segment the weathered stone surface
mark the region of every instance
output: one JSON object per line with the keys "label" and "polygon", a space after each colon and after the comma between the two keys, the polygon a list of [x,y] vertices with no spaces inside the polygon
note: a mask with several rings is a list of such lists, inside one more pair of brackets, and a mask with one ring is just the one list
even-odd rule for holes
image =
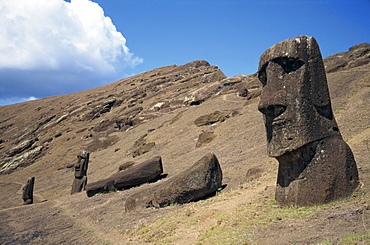
{"label": "weathered stone surface", "polygon": [[22,198],[24,202],[25,205],[32,204],[33,202],[33,193],[35,177],[29,177],[26,184],[22,189],[23,193],[22,194]]}
{"label": "weathered stone surface", "polygon": [[37,158],[40,156],[44,147],[42,146],[38,146],[33,149],[15,158],[10,161],[5,163],[1,163],[0,166],[2,166],[0,170],[0,173],[10,173],[16,169],[22,167],[29,165]]}
{"label": "weathered stone surface", "polygon": [[330,137],[307,144],[300,148],[291,152],[285,154],[276,158],[279,162],[278,179],[276,194],[276,201],[281,205],[293,205],[306,206],[306,205],[327,203],[331,201],[343,199],[351,196],[358,184],[358,176],[356,164],[351,150],[347,144],[339,137]]}
{"label": "weathered stone surface", "polygon": [[130,150],[130,154],[135,158],[136,157],[144,154],[148,152],[155,146],[155,142],[151,142],[147,143],[146,140],[146,138],[148,134],[144,134],[137,140],[135,142],[133,146]]}
{"label": "weathered stone surface", "polygon": [[83,191],[84,190],[87,183],[87,173],[89,158],[90,153],[86,151],[81,151],[80,155],[77,156],[78,160],[78,162],[74,165],[75,171],[75,178],[72,185],[71,194],[72,194]]}
{"label": "weathered stone surface", "polygon": [[110,146],[114,145],[119,139],[119,136],[115,135],[109,135],[97,136],[90,134],[85,136],[84,135],[83,139],[93,138],[93,140],[89,142],[86,146],[86,150],[90,152],[94,152],[100,149],[105,149]]}
{"label": "weathered stone surface", "polygon": [[229,114],[225,112],[215,111],[215,112],[205,115],[198,117],[194,122],[194,124],[198,126],[198,127],[211,124],[218,122],[222,122],[226,120],[229,116]]}
{"label": "weathered stone surface", "polygon": [[259,67],[259,78],[263,85],[261,99],[258,108],[264,115],[267,137],[268,156],[276,157],[279,162],[279,169],[276,199],[279,204],[286,205],[306,205],[322,203],[350,196],[358,184],[358,176],[356,164],[351,151],[347,145],[342,139],[332,111],[324,67],[320,51],[317,42],[313,37],[301,36],[286,40],[272,46],[261,55]]}
{"label": "weathered stone surface", "polygon": [[163,172],[162,161],[160,156],[157,156],[140,164],[134,166],[124,171],[121,171],[115,174],[108,178],[104,179],[91,183],[86,186],[86,190],[87,196],[91,197],[97,193],[107,193],[111,191],[119,190],[135,186],[151,181],[156,178],[160,176]]}
{"label": "weathered stone surface", "polygon": [[247,96],[246,94],[246,99],[249,100],[257,97],[261,95],[261,90],[263,89],[259,88],[255,88],[257,89],[249,90]]}
{"label": "weathered stone surface", "polygon": [[131,167],[136,163],[132,161],[127,161],[129,162],[126,162],[120,165],[118,171],[126,170]]}
{"label": "weathered stone surface", "polygon": [[108,112],[112,109],[113,105],[117,102],[117,99],[114,97],[103,102],[103,103],[98,105],[84,117],[88,120],[94,120],[92,119],[98,118],[103,114]]}
{"label": "weathered stone surface", "polygon": [[237,95],[241,97],[247,97],[249,93],[247,86],[242,86],[238,87],[237,91]]}
{"label": "weathered stone surface", "polygon": [[[68,118],[69,114],[64,114],[54,121],[50,121],[56,116],[54,114],[54,116],[47,119],[47,120],[45,121],[50,122],[45,125],[43,124],[41,122],[40,126],[43,125],[43,129],[45,129],[49,127],[54,126],[58,124]],[[39,127],[38,125],[37,127]]]}
{"label": "weathered stone surface", "polygon": [[330,56],[324,59],[326,72],[329,73],[341,70],[348,69],[355,67],[356,67],[370,63],[370,44],[368,43],[361,43],[363,44],[358,44],[349,48],[349,51],[336,54]]}
{"label": "weathered stone surface", "polygon": [[268,152],[270,156],[278,156],[298,148],[307,143],[330,136],[340,136],[337,124],[333,116],[328,88],[326,82],[326,77],[319,48],[316,42],[312,37],[301,36],[296,38],[286,40],[272,46],[261,55],[259,69],[259,77],[264,86],[258,108],[264,115],[267,132],[268,146]]}
{"label": "weathered stone surface", "polygon": [[248,169],[248,170],[245,177],[246,182],[248,182],[252,181],[261,177],[265,171],[261,168],[257,167],[255,167]]}
{"label": "weathered stone surface", "polygon": [[186,203],[192,201],[196,201],[206,197],[215,192],[222,184],[222,172],[217,157],[213,154],[209,153],[199,160],[193,166],[168,180],[160,184],[136,193],[130,196],[127,200],[125,206],[126,211],[130,211],[140,207],[142,208],[149,207],[162,207],[167,206],[172,203]]}
{"label": "weathered stone surface", "polygon": [[15,147],[9,150],[6,154],[7,156],[11,157],[22,152],[27,149],[31,147],[38,139],[36,137],[35,139],[27,140],[24,141]]}
{"label": "weathered stone surface", "polygon": [[134,157],[134,158],[138,156],[142,155],[148,152],[155,146],[155,142],[151,142],[149,143],[145,143],[139,147],[134,149],[132,153],[132,157]]}
{"label": "weathered stone surface", "polygon": [[211,132],[205,131],[206,132],[202,132],[198,137],[198,139],[196,145],[197,148],[209,143],[217,136],[213,133],[215,132]]}

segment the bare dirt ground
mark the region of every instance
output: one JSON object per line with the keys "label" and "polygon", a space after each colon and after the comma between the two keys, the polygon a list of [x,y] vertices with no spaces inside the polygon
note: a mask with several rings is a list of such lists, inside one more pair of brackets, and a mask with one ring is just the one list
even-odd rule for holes
{"label": "bare dirt ground", "polygon": [[[92,108],[85,102],[102,96],[105,101],[110,94],[117,96],[122,91],[130,92],[131,85],[124,80],[93,90],[0,108],[0,112],[3,116],[1,127],[9,125],[15,115],[21,115],[25,123],[48,116],[51,111],[59,117],[73,110],[82,110],[47,130],[36,130],[34,134],[40,144],[51,137],[52,141],[45,143],[44,155],[36,159],[34,163],[8,174],[0,176],[0,244],[7,244],[310,244],[370,244],[370,190],[370,64],[328,73],[328,80],[334,113],[344,139],[350,146],[355,156],[362,184],[352,198],[314,207],[278,207],[274,201],[275,186],[277,171],[277,161],[266,154],[265,133],[261,114],[257,111],[258,97],[249,99],[237,95],[237,88],[219,91],[197,105],[174,107],[146,110],[167,98],[182,97],[181,92],[177,95],[174,91],[183,91],[189,97],[193,92],[217,82],[217,80],[206,83],[191,83],[184,87],[184,83],[174,83],[160,94],[147,93],[147,97],[130,107],[127,101],[94,120],[79,120]],[[132,212],[124,212],[125,199],[131,194],[172,177],[195,162],[209,152],[215,153],[219,160],[223,173],[223,184],[227,186],[216,195],[207,199],[182,205],[174,205],[159,209],[143,209]],[[84,192],[73,195],[69,194],[73,178],[73,169],[66,168],[66,164],[75,162],[79,150],[88,148],[93,149],[88,171],[88,181],[92,182],[109,176],[116,172],[121,163],[132,160],[138,163],[157,155],[162,156],[164,171],[168,176],[156,183],[147,184],[127,190],[98,195],[88,198]],[[141,122],[125,130],[113,129],[113,125],[98,131],[105,119],[109,121],[134,115],[126,114],[130,108],[144,107],[140,113],[130,118]],[[230,116],[224,121],[200,127],[194,124],[195,118],[216,111],[228,112]],[[29,176],[35,176],[35,204],[22,206],[21,189]],[[133,158],[130,152],[134,142],[144,134],[146,142],[155,142],[155,147],[147,153]],[[217,136],[211,142],[200,147],[195,147],[199,134],[205,131],[212,131]],[[10,126],[2,132],[1,140],[9,140],[0,145],[3,152],[9,149],[7,143],[15,142],[2,137],[21,132],[21,128],[14,129]],[[136,82],[161,72],[156,70],[137,77]],[[250,92],[254,89],[255,76],[248,76]],[[259,174],[247,175],[248,169],[259,169]],[[36,111],[45,112],[35,116]],[[61,136],[55,137],[61,131]]]}

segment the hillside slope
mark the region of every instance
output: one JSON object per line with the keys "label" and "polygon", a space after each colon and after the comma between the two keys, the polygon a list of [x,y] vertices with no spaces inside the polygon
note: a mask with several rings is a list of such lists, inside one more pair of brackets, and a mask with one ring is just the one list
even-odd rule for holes
{"label": "hillside slope", "polygon": [[[0,241],[5,244],[143,244],[147,243],[200,244],[273,244],[338,242],[350,235],[359,235],[356,239],[369,239],[369,196],[368,192],[370,168],[369,162],[370,116],[370,45],[362,44],[353,47],[347,52],[328,57],[325,61],[332,104],[341,133],[354,152],[363,186],[352,200],[313,208],[301,208],[283,209],[276,207],[273,200],[277,169],[276,159],[267,157],[262,116],[257,109],[260,86],[255,74],[226,78],[221,70],[205,61],[196,61],[180,66],[169,66],[133,76],[102,87],[72,94],[47,98],[14,105],[0,107],[0,172],[0,209]],[[95,196],[88,199],[85,193],[69,195],[74,173],[71,164],[75,163],[77,155],[83,148],[91,152],[88,173],[88,182],[96,181],[116,173],[120,164],[129,161],[141,162],[157,155],[162,156],[164,172],[169,175],[160,181],[164,181],[190,166],[204,155],[212,151],[219,159],[223,173],[223,184],[227,186],[219,195],[198,202],[157,209],[149,209],[126,213],[124,209],[125,200],[130,194],[157,183],[149,184],[123,191]],[[35,204],[22,207],[21,188],[29,176],[35,176]],[[221,121],[197,127],[194,122],[198,117],[220,111],[224,116]],[[215,137],[209,142],[199,142],[199,134],[210,132]]]}

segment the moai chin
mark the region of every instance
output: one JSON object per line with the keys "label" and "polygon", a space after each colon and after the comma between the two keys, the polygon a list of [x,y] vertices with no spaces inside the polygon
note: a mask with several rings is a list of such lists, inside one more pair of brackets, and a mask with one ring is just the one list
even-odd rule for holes
{"label": "moai chin", "polygon": [[22,199],[23,199],[25,205],[32,204],[33,202],[33,193],[34,187],[35,177],[29,177],[26,184],[23,188],[22,191],[23,191],[22,195]]}
{"label": "moai chin", "polygon": [[302,206],[325,203],[351,196],[359,183],[357,168],[351,149],[342,138],[332,111],[324,66],[318,44],[313,37],[305,36],[299,36],[295,38],[285,40],[272,46],[261,55],[260,59],[258,75],[263,87],[260,102],[258,106],[259,111],[263,112],[267,136],[267,143],[268,155],[277,158],[279,165],[276,194],[275,198],[279,205],[295,205]]}
{"label": "moai chin", "polygon": [[87,173],[89,158],[89,152],[83,150],[77,157],[78,158],[78,162],[74,165],[75,174],[75,178],[73,182],[72,187],[71,194],[73,194],[85,190],[85,187],[87,183]]}

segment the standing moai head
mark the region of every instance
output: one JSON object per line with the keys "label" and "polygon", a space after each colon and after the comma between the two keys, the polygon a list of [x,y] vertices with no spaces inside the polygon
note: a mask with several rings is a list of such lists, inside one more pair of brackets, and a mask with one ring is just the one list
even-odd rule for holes
{"label": "standing moai head", "polygon": [[88,167],[89,157],[89,152],[82,150],[84,151],[81,151],[80,155],[77,156],[78,160],[78,162],[74,165],[75,171],[75,177],[77,178],[81,178],[84,176],[86,176]]}
{"label": "standing moai head", "polygon": [[74,165],[75,173],[75,177],[72,185],[71,194],[72,194],[83,191],[84,190],[87,183],[87,172],[89,160],[89,152],[83,150],[77,157],[78,159],[77,163]]}
{"label": "standing moai head", "polygon": [[268,151],[269,156],[276,157],[300,147],[310,142],[330,136],[336,135],[340,135],[337,124],[333,116],[324,67],[320,51],[317,42],[313,37],[303,36],[299,36],[295,38],[286,40],[272,46],[261,55],[259,66],[259,78],[263,85],[261,99],[258,108],[264,115],[267,134]]}
{"label": "standing moai head", "polygon": [[347,144],[342,139],[337,124],[333,115],[322,57],[317,42],[313,37],[305,36],[299,36],[295,38],[285,40],[274,45],[261,54],[258,74],[263,87],[260,102],[258,106],[259,111],[263,113],[267,135],[268,156],[276,157],[279,162],[279,166],[276,196],[277,203],[285,205],[306,205],[323,203],[350,196],[358,184],[358,176],[356,164],[351,151]]}
{"label": "standing moai head", "polygon": [[29,177],[26,184],[23,188],[22,198],[24,202],[25,205],[32,204],[33,202],[33,191],[34,187],[35,177]]}

